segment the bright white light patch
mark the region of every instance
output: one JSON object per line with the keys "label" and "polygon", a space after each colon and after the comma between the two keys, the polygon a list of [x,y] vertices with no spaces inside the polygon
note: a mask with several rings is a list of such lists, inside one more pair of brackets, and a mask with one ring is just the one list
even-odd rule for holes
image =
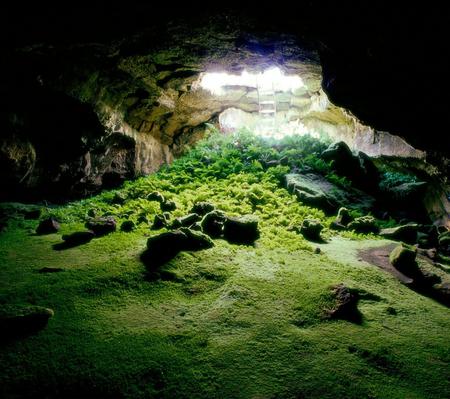
{"label": "bright white light patch", "polygon": [[201,88],[207,90],[214,95],[224,95],[226,92],[225,88],[228,86],[243,86],[256,88],[265,90],[272,89],[275,91],[279,91],[286,92],[291,90],[295,90],[305,85],[300,76],[292,75],[285,75],[277,66],[260,73],[250,73],[244,70],[240,75],[236,75],[225,73],[206,73],[202,76],[199,84]]}

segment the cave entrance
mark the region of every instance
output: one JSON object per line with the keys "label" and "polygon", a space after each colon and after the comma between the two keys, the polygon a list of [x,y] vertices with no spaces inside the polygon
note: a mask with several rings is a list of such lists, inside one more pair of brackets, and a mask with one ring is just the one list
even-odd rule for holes
{"label": "cave entrance", "polygon": [[320,133],[302,124],[302,116],[317,108],[323,108],[323,104],[320,104],[321,99],[319,95],[310,93],[301,76],[285,74],[279,67],[272,67],[261,72],[249,72],[245,70],[239,74],[232,74],[224,72],[207,72],[200,75],[199,86],[221,101],[229,105],[219,116],[219,124],[222,131],[227,132],[233,132],[242,128],[246,128],[258,135],[270,138],[280,139],[288,135],[302,135],[307,133],[318,137]]}

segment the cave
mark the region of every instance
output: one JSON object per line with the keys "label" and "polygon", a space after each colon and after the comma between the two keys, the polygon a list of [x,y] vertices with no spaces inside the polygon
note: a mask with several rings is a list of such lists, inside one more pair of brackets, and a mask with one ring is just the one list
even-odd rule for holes
{"label": "cave", "polygon": [[450,147],[446,132],[446,15],[432,4],[401,7],[383,1],[364,4],[300,1],[289,6],[216,4],[155,5],[144,1],[121,3],[5,5],[6,18],[0,29],[3,52],[0,73],[0,396],[6,398],[438,398],[449,397],[450,215]]}

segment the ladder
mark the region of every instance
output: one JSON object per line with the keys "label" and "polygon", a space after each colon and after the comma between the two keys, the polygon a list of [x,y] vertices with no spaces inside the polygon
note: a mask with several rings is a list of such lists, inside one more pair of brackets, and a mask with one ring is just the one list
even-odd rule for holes
{"label": "ladder", "polygon": [[273,83],[269,85],[264,85],[259,81],[257,81],[258,106],[259,112],[259,128],[262,134],[269,137],[273,136],[275,134],[276,126],[276,115],[277,111],[276,106],[276,100],[275,91]]}

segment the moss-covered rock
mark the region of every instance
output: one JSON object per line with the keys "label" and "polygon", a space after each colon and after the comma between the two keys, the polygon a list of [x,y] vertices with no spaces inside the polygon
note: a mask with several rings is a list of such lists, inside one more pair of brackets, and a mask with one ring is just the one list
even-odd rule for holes
{"label": "moss-covered rock", "polygon": [[300,228],[300,233],[306,238],[310,240],[316,241],[320,241],[322,239],[321,238],[320,234],[324,227],[320,221],[316,219],[312,219],[308,218],[304,220],[303,220],[302,224]]}
{"label": "moss-covered rock", "polygon": [[258,227],[258,218],[252,215],[243,215],[245,216],[233,217],[227,217],[224,222],[223,228],[223,232],[224,238],[228,241],[232,243],[243,244],[252,244],[258,239],[260,235]]}
{"label": "moss-covered rock", "polygon": [[412,277],[417,276],[418,267],[416,262],[417,248],[404,244],[398,246],[390,253],[389,258],[391,264],[398,270],[407,276]]}

